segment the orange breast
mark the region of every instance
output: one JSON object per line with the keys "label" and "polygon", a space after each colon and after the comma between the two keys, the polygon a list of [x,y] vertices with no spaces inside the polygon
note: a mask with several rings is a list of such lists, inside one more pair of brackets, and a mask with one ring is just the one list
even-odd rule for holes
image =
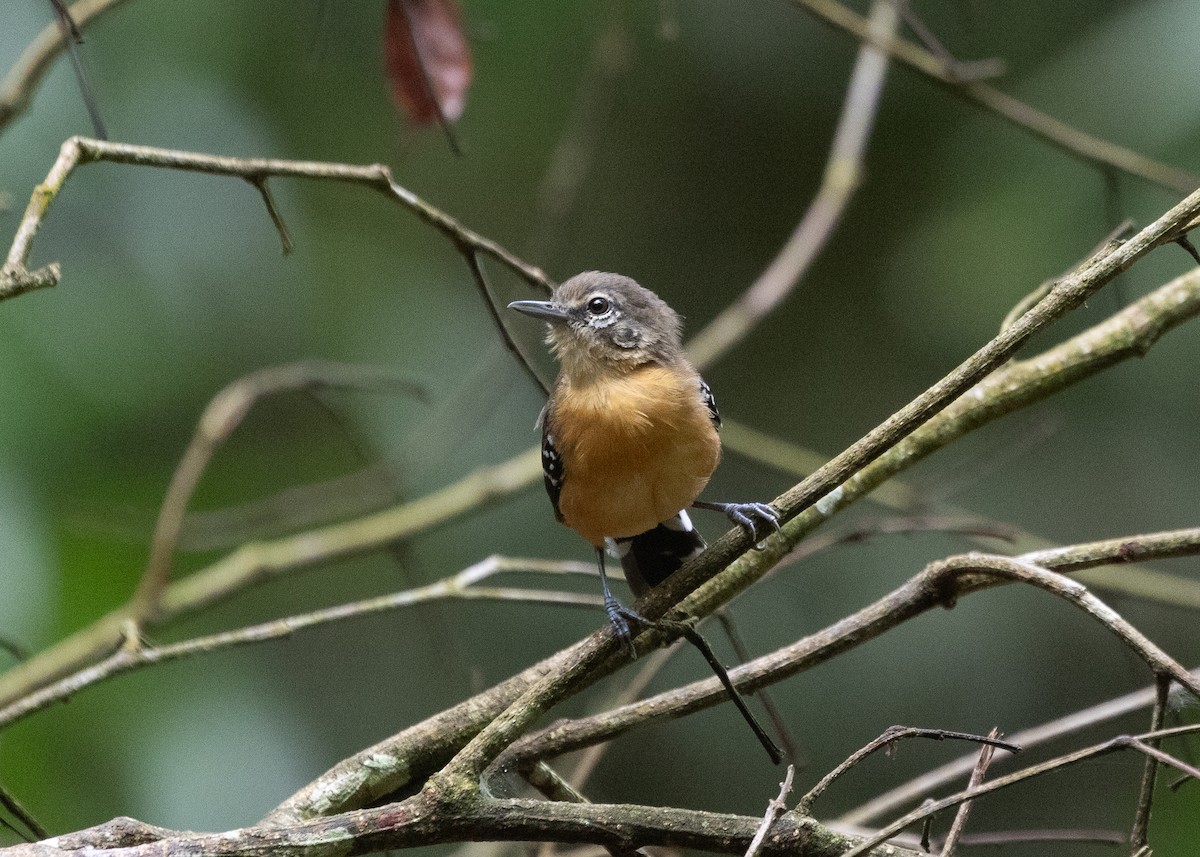
{"label": "orange breast", "polygon": [[646,366],[620,376],[598,379],[580,387],[561,382],[556,390],[548,426],[562,461],[564,479],[558,506],[565,523],[598,547],[605,537],[629,537],[646,531],[688,506],[698,497],[719,461],[720,441],[699,393],[698,378],[692,372],[679,372],[659,366]]}

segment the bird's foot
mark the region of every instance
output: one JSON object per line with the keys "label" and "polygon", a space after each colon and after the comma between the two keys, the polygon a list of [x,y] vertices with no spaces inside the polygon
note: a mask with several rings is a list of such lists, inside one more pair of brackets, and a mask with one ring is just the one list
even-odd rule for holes
{"label": "bird's foot", "polygon": [[633,610],[625,606],[614,596],[609,595],[605,597],[604,605],[611,624],[617,637],[624,642],[630,653],[632,659],[637,659],[637,652],[633,640],[633,634],[631,623],[645,626],[651,624],[650,620]]}
{"label": "bird's foot", "polygon": [[763,541],[774,532],[780,532],[779,516],[775,509],[768,504],[755,502],[747,503],[727,503],[700,501],[695,501],[693,506],[723,513],[731,522],[744,528],[756,543],[756,547],[761,547]]}

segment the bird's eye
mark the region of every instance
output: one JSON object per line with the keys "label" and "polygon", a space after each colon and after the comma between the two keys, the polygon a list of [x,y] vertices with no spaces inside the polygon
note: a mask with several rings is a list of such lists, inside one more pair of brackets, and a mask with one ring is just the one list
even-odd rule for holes
{"label": "bird's eye", "polygon": [[608,311],[610,305],[609,301],[605,298],[597,296],[589,300],[587,306],[589,312],[594,315],[601,315]]}

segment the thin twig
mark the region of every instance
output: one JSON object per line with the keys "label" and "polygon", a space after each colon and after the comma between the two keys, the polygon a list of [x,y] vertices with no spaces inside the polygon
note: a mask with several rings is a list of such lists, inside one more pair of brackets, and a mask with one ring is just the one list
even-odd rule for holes
{"label": "thin twig", "polygon": [[294,243],[291,238],[285,221],[269,187],[267,177],[255,177],[247,179],[259,192],[269,216],[279,235],[282,254],[287,257],[294,251]]}
{"label": "thin twig", "polygon": [[1200,700],[1200,682],[1117,613],[1093,595],[1080,583],[1064,575],[1039,566],[1025,559],[973,553],[936,562],[927,567],[930,585],[939,586],[953,580],[953,589],[948,595],[951,605],[963,578],[969,579],[972,575],[997,576],[1026,583],[1042,589],[1077,606],[1115,635],[1147,664],[1156,676],[1169,676],[1187,688]]}
{"label": "thin twig", "polygon": [[960,840],[962,845],[976,846],[1052,842],[1079,842],[1083,843],[1123,845],[1127,841],[1123,833],[1112,830],[1067,829],[1025,829],[1009,831],[993,831],[984,833],[966,834]]}
{"label": "thin twig", "polygon": [[877,47],[945,87],[953,93],[982,107],[987,111],[1088,162],[1109,167],[1180,193],[1189,193],[1200,185],[1200,178],[1079,130],[983,82],[963,80],[955,75],[953,67],[914,43],[903,39],[891,39],[885,42],[873,39],[868,20],[835,0],[789,0],[792,4],[805,9],[827,23]]}
{"label": "thin twig", "polygon": [[[37,839],[46,839],[49,835],[46,830],[22,804],[19,800],[4,788],[0,788],[0,805],[6,809]],[[14,832],[21,833],[13,827]]]}
{"label": "thin twig", "polygon": [[953,74],[958,80],[978,80],[1000,76],[1006,73],[1006,64],[1002,59],[993,58],[975,61],[965,61],[957,59],[936,36],[933,32],[913,10],[910,0],[893,0],[899,10],[903,20],[929,51],[941,59],[949,74]]}
{"label": "thin twig", "polygon": [[[1059,771],[1068,766],[1114,752],[1131,749],[1146,753],[1148,740],[1200,732],[1200,725],[1192,725],[1133,736],[1119,736],[1093,746],[1072,752],[989,781],[938,800],[929,801],[919,808],[894,821],[849,849],[842,857],[861,857],[900,831],[917,822],[957,805],[1051,772]],[[1194,777],[1200,777],[1200,771],[1167,754],[1162,754],[1162,760]]]}
{"label": "thin twig", "polygon": [[232,630],[158,646],[139,640],[135,634],[128,634],[124,643],[104,659],[24,696],[0,710],[0,729],[72,696],[85,688],[127,672],[196,655],[288,637],[299,631],[421,604],[450,600],[507,601],[578,607],[594,610],[603,603],[596,595],[512,587],[483,587],[478,584],[494,575],[507,572],[527,572],[551,574],[595,574],[590,564],[492,556],[448,578],[417,588],[351,602]]}
{"label": "thin twig", "polygon": [[787,797],[791,793],[795,769],[794,764],[788,764],[784,780],[780,784],[780,790],[777,796],[769,802],[761,824],[745,853],[744,857],[756,857],[766,837],[777,820],[787,809],[786,803]]}
{"label": "thin twig", "polygon": [[183,526],[187,507],[213,456],[260,398],[285,392],[336,387],[360,390],[398,392],[420,399],[428,398],[425,390],[408,376],[376,367],[317,361],[305,361],[256,371],[233,382],[214,396],[198,422],[196,430],[173,475],[162,504],[151,542],[147,565],[134,597],[133,614],[138,621],[154,618],[160,609],[162,595],[168,583],[171,563]]}
{"label": "thin twig", "polygon": [[875,45],[889,43],[895,35],[898,24],[898,14],[893,0],[873,0],[868,27],[872,38],[861,47],[850,80],[820,187],[815,198],[783,247],[754,283],[733,303],[728,306],[688,343],[689,356],[698,367],[711,365],[745,336],[794,290],[837,227],[860,181],[865,150],[872,131],[889,65],[887,55]]}
{"label": "thin twig", "polygon": [[[1157,693],[1157,683],[1153,686],[1129,693],[1008,736],[1011,741],[1027,749],[1118,719],[1153,704]],[[868,825],[885,815],[922,798],[969,773],[975,764],[976,754],[969,754],[929,771],[844,813],[835,820],[838,825],[853,826]],[[1200,667],[1191,671],[1192,675],[1200,681]],[[1120,842],[1126,841],[1124,835],[1120,835]]]}
{"label": "thin twig", "polygon": [[65,47],[87,112],[96,136],[101,139],[107,139],[109,135],[100,114],[96,100],[85,70],[78,46],[82,44],[83,38],[80,30],[63,0],[49,0],[63,32],[62,43]]}
{"label": "thin twig", "polygon": [[[973,803],[972,801],[965,801],[960,805],[942,846],[940,857],[953,857],[961,840]],[[977,787],[981,784],[994,755],[995,750],[994,746],[986,745],[979,752],[978,760],[967,784],[968,789]],[[995,739],[999,733],[994,727],[989,733],[988,738]]]}
{"label": "thin twig", "polygon": [[[1159,755],[1157,739],[1152,739],[1147,748],[1142,780],[1137,801],[1134,821],[1129,840],[1131,852],[1135,853],[1148,846],[1148,837],[1150,817],[1153,804],[1153,794],[1158,771]],[[1171,685],[1171,677],[1160,673],[1156,678],[1156,692],[1155,703],[1152,710],[1150,732],[1152,733],[1163,728]]]}
{"label": "thin twig", "polygon": [[937,740],[961,740],[999,747],[1013,753],[1020,752],[1022,748],[1016,744],[1000,740],[993,734],[986,736],[948,730],[895,725],[890,727],[879,736],[855,752],[828,773],[799,800],[795,811],[803,815],[809,815],[814,803],[829,787],[833,782],[857,764],[881,749],[891,750],[898,741],[913,737]]}
{"label": "thin twig", "polygon": [[[28,109],[34,93],[56,59],[70,43],[56,21],[46,26],[28,45],[0,82],[0,134],[14,120]],[[81,31],[107,12],[122,6],[128,0],[79,0],[67,9],[75,31]]]}
{"label": "thin twig", "polygon": [[[503,463],[475,471],[437,491],[398,506],[348,521],[269,541],[245,544],[215,563],[169,585],[163,593],[155,625],[192,614],[283,573],[314,566],[337,558],[370,552],[445,523],[497,499],[531,487],[540,477],[540,455],[535,447]],[[110,654],[131,614],[129,604],[104,616],[91,625],[0,675],[0,706],[7,706],[31,691]]]}
{"label": "thin twig", "polygon": [[549,395],[549,385],[537,372],[528,356],[523,352],[510,333],[498,306],[478,252],[468,246],[461,249],[478,290],[505,347],[513,356],[518,364],[544,394]]}
{"label": "thin twig", "polygon": [[31,272],[26,266],[32,249],[32,243],[49,207],[77,166],[100,161],[236,177],[255,182],[271,177],[307,178],[358,185],[374,189],[413,213],[445,236],[460,250],[468,249],[495,259],[537,287],[549,290],[553,285],[539,269],[524,262],[495,242],[476,233],[394,181],[390,169],[382,164],[358,165],[256,158],[238,158],[104,141],[83,137],[72,137],[63,144],[59,156],[43,183],[36,188],[19,226],[5,264],[0,271],[0,299],[12,297],[30,290],[56,285],[62,272],[55,262]]}

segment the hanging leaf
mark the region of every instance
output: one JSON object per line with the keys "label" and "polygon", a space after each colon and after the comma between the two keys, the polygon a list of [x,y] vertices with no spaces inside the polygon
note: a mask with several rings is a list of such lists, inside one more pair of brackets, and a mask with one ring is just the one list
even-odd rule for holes
{"label": "hanging leaf", "polygon": [[462,115],[472,74],[470,50],[462,30],[460,13],[454,0],[388,0],[385,24],[385,50],[386,70],[396,103],[405,110],[412,122],[419,125],[454,122]]}

